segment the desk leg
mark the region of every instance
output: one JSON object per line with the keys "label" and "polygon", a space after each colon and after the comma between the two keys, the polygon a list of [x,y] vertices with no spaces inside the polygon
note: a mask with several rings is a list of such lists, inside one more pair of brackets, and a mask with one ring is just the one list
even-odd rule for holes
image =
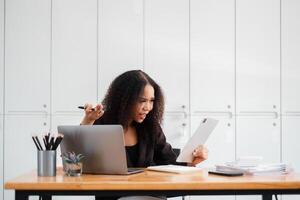
{"label": "desk leg", "polygon": [[262,196],[262,200],[272,200],[272,195],[270,194],[263,194]]}
{"label": "desk leg", "polygon": [[29,196],[19,191],[16,191],[15,194],[15,200],[29,200]]}

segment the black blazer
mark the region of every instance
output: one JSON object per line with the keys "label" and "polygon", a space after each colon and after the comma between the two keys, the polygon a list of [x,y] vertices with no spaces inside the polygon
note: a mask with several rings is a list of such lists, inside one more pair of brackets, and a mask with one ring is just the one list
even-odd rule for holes
{"label": "black blazer", "polygon": [[[146,167],[155,165],[172,164],[186,165],[186,163],[177,163],[176,160],[177,157],[172,148],[170,144],[166,142],[166,138],[160,126],[159,127],[159,131],[156,133],[151,132],[146,130],[142,130],[137,124],[136,131],[137,129],[138,139],[138,151],[139,157],[138,155],[138,160],[136,165],[130,162],[129,158],[127,163],[128,167]],[[105,118],[103,115],[102,117],[95,121],[94,125],[108,124],[112,124],[114,123],[105,122]]]}

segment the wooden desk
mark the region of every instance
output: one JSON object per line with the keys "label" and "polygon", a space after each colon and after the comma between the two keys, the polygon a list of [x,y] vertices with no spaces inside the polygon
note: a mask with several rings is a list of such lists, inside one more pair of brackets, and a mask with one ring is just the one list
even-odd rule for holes
{"label": "wooden desk", "polygon": [[35,170],[5,183],[5,189],[11,189],[15,190],[15,200],[27,200],[30,195],[39,195],[47,197],[51,200],[51,195],[86,195],[109,196],[147,195],[164,196],[201,195],[262,195],[264,200],[271,200],[273,194],[300,194],[300,174],[293,173],[286,175],[243,176],[241,177],[228,177],[213,175],[209,175],[205,170],[201,173],[179,174],[175,174],[158,172],[146,171],[142,173],[131,175],[83,175],[79,177],[70,177],[64,176],[62,170],[58,169],[56,177],[38,177]]}

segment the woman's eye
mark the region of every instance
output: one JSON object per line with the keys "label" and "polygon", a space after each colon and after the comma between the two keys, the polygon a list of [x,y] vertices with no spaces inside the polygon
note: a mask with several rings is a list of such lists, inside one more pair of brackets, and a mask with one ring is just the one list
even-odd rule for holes
{"label": "woman's eye", "polygon": [[148,102],[152,103],[156,100],[148,100],[143,99],[139,100],[139,103],[147,103]]}

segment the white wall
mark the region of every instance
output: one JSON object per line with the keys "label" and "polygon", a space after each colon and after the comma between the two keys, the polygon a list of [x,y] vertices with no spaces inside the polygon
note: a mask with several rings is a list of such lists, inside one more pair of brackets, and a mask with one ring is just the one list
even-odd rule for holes
{"label": "white wall", "polygon": [[102,1],[98,1],[98,101],[102,100],[110,83],[116,76],[125,71],[132,69],[143,69],[143,5],[141,0],[104,0]]}
{"label": "white wall", "polygon": [[50,1],[28,0],[24,1],[11,0],[6,1],[5,18],[5,89],[5,113],[10,114],[23,112],[28,113],[42,113],[49,112],[50,102],[50,45],[50,34],[51,36],[50,24],[51,8]]}
{"label": "white wall", "polygon": [[91,0],[86,1],[76,0],[52,0],[52,35],[51,42],[52,46],[51,69],[51,86],[52,96],[51,94],[52,112],[54,115],[78,112],[77,106],[82,105],[86,102],[97,102],[97,16],[97,0]]}
{"label": "white wall", "polygon": [[4,129],[3,124],[3,115],[0,115],[0,144],[2,148],[0,148],[0,163],[1,161],[0,170],[0,199],[3,199],[3,149],[4,151],[3,146],[3,127]]}
{"label": "white wall", "polygon": [[[209,139],[206,144],[209,149],[210,159],[203,163],[204,166],[211,166],[217,163],[220,163],[235,159],[235,120],[234,116],[235,108],[235,43],[235,0],[203,0],[205,1],[192,0],[190,3],[190,79],[190,89],[191,93],[190,98],[191,106],[191,134],[195,131],[199,123],[203,118],[208,116],[219,120],[218,127],[214,130],[214,134]],[[218,197],[211,197],[206,196],[202,197],[192,197],[192,199],[229,200],[235,199],[234,196]]]}
{"label": "white wall", "polygon": [[165,131],[168,141],[172,143],[174,147],[182,148],[189,136],[189,125],[188,121],[189,103],[189,33],[189,0],[167,0],[163,1],[157,0],[146,0],[144,5],[145,9],[145,15],[144,24],[145,28],[144,32],[145,40],[144,70],[161,86],[165,96],[165,113],[163,127]]}
{"label": "white wall", "polygon": [[236,5],[236,98],[237,130],[237,156],[250,155],[250,156],[259,155],[263,156],[267,162],[280,162],[280,156],[280,121],[279,117],[280,107],[280,0],[266,0],[262,1],[258,0],[237,0]]}
{"label": "white wall", "polygon": [[[295,170],[300,171],[300,163],[299,156],[294,152],[299,152],[299,144],[295,143],[299,140],[299,132],[296,131],[299,130],[300,118],[300,97],[299,93],[300,77],[300,37],[299,39],[300,31],[300,11],[300,2],[296,0],[284,0],[281,2],[282,32],[282,50],[281,48],[282,56],[282,125],[282,160],[287,163],[291,163],[295,169]],[[287,195],[282,199],[286,200],[297,199],[297,197],[291,197]]]}
{"label": "white wall", "polygon": [[3,152],[3,138],[4,134],[3,127],[4,129],[3,123],[4,117],[4,103],[3,105],[4,99],[4,0],[0,0],[0,147],[1,145],[0,152],[0,199],[3,199]]}
{"label": "white wall", "polygon": [[0,0],[0,81],[0,115],[3,115],[4,111],[3,112],[4,106],[3,102],[4,100],[4,0]]}
{"label": "white wall", "polygon": [[[36,151],[30,138],[31,134],[50,130],[55,132],[58,124],[79,124],[83,113],[77,106],[89,102],[95,103],[101,101],[110,83],[118,74],[131,69],[143,69],[161,85],[166,97],[166,109],[163,127],[168,140],[175,147],[182,147],[204,117],[211,117],[219,119],[220,123],[207,143],[210,153],[209,160],[205,161],[201,166],[210,166],[220,162],[230,161],[241,155],[263,155],[266,161],[278,162],[279,161],[290,162],[299,170],[297,149],[300,109],[300,59],[300,24],[299,20],[300,0],[169,0],[105,0],[101,1],[59,0],[46,1],[32,0],[5,0],[0,0],[0,147],[0,179],[5,181],[36,167]],[[0,199],[13,200],[13,192],[0,190]],[[20,155],[13,149],[13,143],[23,148],[22,160],[13,158]],[[209,199],[236,199],[230,195],[229,197],[209,197]],[[261,199],[253,196],[248,198],[239,196],[238,199]],[[54,199],[74,199],[74,197],[57,197]],[[191,199],[207,199],[208,197],[192,197]],[[15,140],[16,136],[22,139]]]}

